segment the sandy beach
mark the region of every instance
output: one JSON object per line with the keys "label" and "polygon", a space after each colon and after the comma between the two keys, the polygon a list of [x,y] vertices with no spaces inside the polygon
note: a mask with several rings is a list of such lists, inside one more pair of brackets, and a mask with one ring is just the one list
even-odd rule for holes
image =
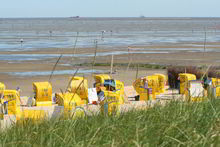
{"label": "sandy beach", "polygon": [[[15,89],[19,86],[22,90],[22,95],[32,95],[32,83],[38,81],[48,81],[51,72],[56,62],[61,54],[66,55],[71,55],[67,57],[63,56],[57,65],[55,69],[57,71],[61,71],[76,70],[77,68],[89,70],[93,68],[90,66],[77,66],[73,64],[93,63],[94,57],[95,48],[81,48],[77,49],[76,56],[80,55],[83,57],[72,57],[73,49],[66,48],[59,52],[55,49],[49,48],[48,49],[29,51],[13,52],[13,54],[20,55],[26,55],[31,57],[33,55],[43,55],[41,54],[49,55],[53,54],[57,55],[56,57],[48,58],[41,60],[26,60],[10,62],[8,61],[0,61],[0,81],[6,84],[8,89]],[[114,63],[124,63],[128,64],[129,62],[134,63],[158,64],[161,65],[181,65],[185,66],[190,65],[198,65],[196,66],[205,65],[220,65],[220,58],[219,60],[220,53],[217,48],[215,48],[216,52],[206,52],[205,54],[202,52],[176,51],[171,52],[167,53],[151,53],[150,51],[146,51],[142,48],[150,48],[145,46],[140,47],[130,47],[129,53],[124,54],[114,55]],[[121,67],[114,66],[113,70],[117,69],[117,73],[112,75],[113,78],[119,79],[124,82],[126,86],[131,85],[136,77],[136,68],[131,68],[126,73],[126,66],[123,70]],[[66,87],[71,74],[64,74],[59,75],[53,74],[51,81],[53,88],[53,92],[60,92],[60,89],[64,90]],[[138,75],[139,77],[148,75],[156,73],[162,73],[166,74],[166,70],[141,69],[140,67]],[[100,56],[96,56],[96,63],[110,63],[112,58],[111,53],[110,55]],[[83,76],[88,79],[90,88],[91,86],[92,88],[93,78],[91,73],[84,74],[77,74]],[[110,66],[97,66],[93,69],[100,70],[106,73],[110,71]],[[33,75],[27,72],[36,72],[37,74],[45,71],[48,72],[46,75]],[[119,48],[114,50],[114,52],[128,52],[128,49]],[[100,53],[105,53],[112,52],[104,49],[98,49],[97,52]],[[0,55],[10,55],[10,52],[0,52]],[[159,48],[164,52],[166,51],[167,45]],[[16,75],[16,73],[27,73],[27,75]],[[82,55],[90,54],[92,56],[84,57]],[[139,51],[134,49],[139,48]]]}
{"label": "sandy beach", "polygon": [[[57,92],[66,88],[69,78],[77,68],[81,69],[77,75],[87,78],[91,88],[94,81],[91,72],[106,73],[110,72],[110,66],[95,66],[92,70],[92,67],[86,64],[93,63],[95,58],[95,63],[106,63],[110,64],[113,55],[115,65],[113,69],[118,71],[111,77],[121,80],[126,85],[132,85],[136,77],[136,68],[130,68],[126,72],[126,66],[120,67],[116,64],[143,64],[162,65],[166,66],[173,65],[180,65],[185,66],[194,65],[198,66],[207,65],[220,65],[220,32],[217,25],[220,21],[217,17],[210,24],[210,19],[206,18],[195,18],[191,19],[185,18],[178,19],[172,18],[119,18],[81,18],[74,21],[68,18],[54,18],[42,19],[2,19],[0,26],[0,82],[4,82],[8,89],[14,89],[19,86],[22,90],[22,95],[32,95],[32,83],[38,81],[48,81],[55,64],[62,53],[62,57],[56,67],[53,75],[51,81],[53,88],[53,92]],[[156,73],[162,73],[166,74],[166,70],[157,69],[149,69],[139,68],[138,77],[144,76]],[[204,43],[204,25],[207,26],[207,37]],[[105,30],[103,34],[101,30]],[[19,40],[23,40],[22,44]],[[95,52],[97,56],[94,58]]]}
{"label": "sandy beach", "polygon": [[[0,81],[6,84],[7,88],[14,89],[18,86],[22,89],[22,95],[28,95],[32,94],[32,82],[41,81],[48,81],[50,75],[33,76],[29,75],[25,76],[13,75],[13,73],[21,72],[42,72],[47,71],[51,72],[58,58],[53,58],[51,59],[42,60],[36,61],[24,61],[16,63],[9,63],[6,61],[0,61],[1,63],[0,71],[5,73],[0,73]],[[202,53],[196,53],[182,52],[180,53],[158,54],[140,54],[142,53],[137,54],[117,55],[114,56],[114,63],[129,63],[130,59],[132,63],[148,63],[153,64],[151,63],[166,65],[206,65],[210,64],[219,65],[219,58],[220,53],[215,53],[211,52],[209,53],[205,53],[205,59]],[[132,83],[136,77],[136,69],[130,68],[126,73],[126,67],[122,69],[114,65],[114,69],[117,69],[117,73],[112,75],[113,78],[118,79],[122,81],[127,85],[132,85]],[[71,64],[72,62],[76,61],[76,63],[90,63],[93,61],[93,57],[89,57],[85,59],[76,58],[75,57],[73,61],[71,57],[63,57],[60,61],[56,67],[55,71],[76,70],[77,66],[66,65],[64,66],[65,63]],[[60,92],[60,89],[64,90],[66,88],[70,75],[71,74],[64,74],[62,75],[53,75],[51,81],[53,88],[53,92]],[[148,75],[156,73],[162,73],[166,74],[166,70],[161,70],[141,69],[140,67],[138,74],[139,77]],[[104,56],[102,57],[96,57],[96,63],[111,63],[111,56]],[[87,78],[89,82],[89,86],[92,87],[93,79],[92,74],[85,74],[85,78]],[[107,72],[110,70],[110,67],[106,66],[101,66],[93,68],[101,70]],[[91,67],[85,66],[80,66],[79,69],[91,69]],[[29,55],[38,53],[33,51],[28,53]],[[52,55],[55,52],[51,52]],[[83,74],[77,74],[82,76]]]}

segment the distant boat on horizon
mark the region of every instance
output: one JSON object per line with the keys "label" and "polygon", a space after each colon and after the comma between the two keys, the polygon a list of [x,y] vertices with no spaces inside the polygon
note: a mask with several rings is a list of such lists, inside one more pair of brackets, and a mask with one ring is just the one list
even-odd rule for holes
{"label": "distant boat on horizon", "polygon": [[80,18],[80,16],[72,16],[69,18]]}

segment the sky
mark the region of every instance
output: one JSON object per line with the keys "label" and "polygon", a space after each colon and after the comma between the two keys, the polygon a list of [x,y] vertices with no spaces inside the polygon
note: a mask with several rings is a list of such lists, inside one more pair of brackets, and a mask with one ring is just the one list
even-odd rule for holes
{"label": "sky", "polygon": [[220,0],[0,0],[0,18],[21,17],[68,17],[72,16],[89,17],[137,17],[141,16],[150,17],[220,17]]}

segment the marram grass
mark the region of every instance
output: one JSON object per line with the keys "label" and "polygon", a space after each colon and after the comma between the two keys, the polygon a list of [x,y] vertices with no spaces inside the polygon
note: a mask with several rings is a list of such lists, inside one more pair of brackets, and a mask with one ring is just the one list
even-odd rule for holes
{"label": "marram grass", "polygon": [[72,146],[125,146],[123,147],[132,146],[200,146],[220,146],[220,99],[215,99],[199,103],[185,103],[177,101],[172,101],[165,106],[156,106],[147,110],[136,110],[122,114],[118,117],[105,117],[101,115],[88,117],[86,119],[68,120],[58,120],[44,121],[38,124],[35,124],[29,121],[24,124],[16,124],[11,128],[0,132],[0,146],[34,147],[43,146],[58,146],[56,147],[65,146],[65,147]]}

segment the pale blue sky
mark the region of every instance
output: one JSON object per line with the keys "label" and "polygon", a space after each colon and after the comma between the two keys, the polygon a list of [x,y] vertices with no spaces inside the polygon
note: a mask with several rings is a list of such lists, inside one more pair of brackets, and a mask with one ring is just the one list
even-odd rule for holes
{"label": "pale blue sky", "polygon": [[67,17],[71,16],[92,17],[138,17],[141,15],[148,17],[220,17],[220,0],[0,0],[0,17]]}

